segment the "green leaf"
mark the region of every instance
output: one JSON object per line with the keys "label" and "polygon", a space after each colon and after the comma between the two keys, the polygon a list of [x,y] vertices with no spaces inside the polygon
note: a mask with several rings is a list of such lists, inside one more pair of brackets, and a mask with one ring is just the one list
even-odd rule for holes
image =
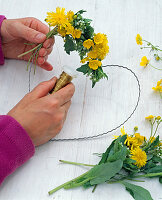
{"label": "green leaf", "polygon": [[96,167],[92,168],[86,176],[86,178],[93,177],[90,181],[90,184],[93,185],[94,185],[106,182],[107,181],[115,175],[120,171],[123,165],[123,161],[122,160],[118,160],[114,162],[110,162],[104,163],[100,165],[94,166]]}
{"label": "green leaf", "polygon": [[125,146],[123,146],[120,150],[109,157],[108,157],[107,161],[111,162],[114,161],[121,159],[123,162],[125,160],[127,153],[127,147]]}
{"label": "green leaf", "polygon": [[157,156],[153,156],[152,161],[155,163],[161,163],[162,165],[162,158],[161,158]]}
{"label": "green leaf", "polygon": [[146,152],[150,150],[152,150],[160,143],[159,138],[159,136],[157,136],[153,142],[145,149]]}
{"label": "green leaf", "polygon": [[162,185],[162,176],[159,177],[159,181]]}
{"label": "green leaf", "polygon": [[158,165],[155,167],[151,168],[147,170],[145,170],[145,172],[150,173],[155,173],[162,172],[162,165]]}
{"label": "green leaf", "polygon": [[150,147],[152,149],[159,144],[160,140],[159,142],[159,134],[151,144]]}
{"label": "green leaf", "polygon": [[84,12],[88,12],[86,11],[82,9],[83,10],[79,10],[76,14],[76,15],[79,14],[83,14]]}
{"label": "green leaf", "polygon": [[66,52],[66,53],[70,55],[70,52],[76,50],[76,46],[73,40],[68,36],[66,36],[65,41],[64,47]]}
{"label": "green leaf", "polygon": [[87,40],[88,39],[92,38],[94,32],[94,28],[89,25],[88,27],[87,25],[84,31],[84,36]]}
{"label": "green leaf", "polygon": [[151,160],[149,161],[148,161],[146,165],[142,168],[142,171],[147,172],[147,170],[148,170],[155,167],[157,165]]}
{"label": "green leaf", "polygon": [[135,200],[153,200],[153,198],[152,198],[150,193],[149,192],[149,191],[144,188],[140,186],[135,185],[124,181],[122,181],[121,184],[123,184],[128,192],[130,193]]}
{"label": "green leaf", "polygon": [[121,146],[120,142],[121,136],[119,136],[116,140],[114,144],[114,148],[112,149],[114,149],[114,153],[118,152],[121,148]]}
{"label": "green leaf", "polygon": [[87,74],[87,73],[89,69],[89,68],[88,64],[85,64],[83,65],[79,68],[75,69],[78,71],[83,73],[84,75]]}
{"label": "green leaf", "polygon": [[115,142],[115,139],[107,149],[105,152],[105,153],[102,154],[102,157],[99,163],[99,165],[106,162],[109,155],[110,151],[113,147]]}

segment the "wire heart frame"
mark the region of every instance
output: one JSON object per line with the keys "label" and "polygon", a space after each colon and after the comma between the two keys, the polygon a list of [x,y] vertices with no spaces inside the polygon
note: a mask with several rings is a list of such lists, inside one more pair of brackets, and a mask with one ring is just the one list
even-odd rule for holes
{"label": "wire heart frame", "polygon": [[134,108],[131,113],[124,121],[114,128],[105,132],[90,136],[82,137],[66,138],[58,139],[60,138],[56,139],[52,139],[50,140],[51,142],[56,141],[71,141],[86,140],[92,139],[107,135],[108,134],[116,130],[122,126],[132,117],[136,110],[139,104],[141,91],[141,88],[139,80],[136,74],[130,69],[126,67],[118,65],[106,65],[101,67],[115,67],[122,68],[132,73],[135,78],[137,82],[138,86],[138,96],[137,101]]}

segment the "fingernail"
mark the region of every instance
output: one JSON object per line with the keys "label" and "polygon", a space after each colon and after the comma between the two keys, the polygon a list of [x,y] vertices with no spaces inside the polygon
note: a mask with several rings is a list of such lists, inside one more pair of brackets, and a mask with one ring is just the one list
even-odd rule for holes
{"label": "fingernail", "polygon": [[41,33],[38,33],[36,36],[36,40],[39,41],[45,38],[45,35]]}
{"label": "fingernail", "polygon": [[47,49],[50,47],[50,44],[48,44]]}

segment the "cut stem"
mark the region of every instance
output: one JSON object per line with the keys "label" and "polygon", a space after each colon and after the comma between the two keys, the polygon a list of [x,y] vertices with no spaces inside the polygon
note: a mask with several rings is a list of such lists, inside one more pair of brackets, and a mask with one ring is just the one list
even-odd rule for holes
{"label": "cut stem", "polygon": [[19,58],[31,52],[32,52],[38,48],[42,45],[42,43],[38,45],[32,49],[30,49],[30,50],[19,55],[18,54],[18,58]]}
{"label": "cut stem", "polygon": [[95,165],[86,164],[82,163],[72,162],[71,161],[59,160],[59,161],[63,163],[75,165],[84,166],[94,167]]}
{"label": "cut stem", "polygon": [[62,188],[67,185],[71,183],[72,182],[73,182],[79,178],[80,178],[86,175],[88,172],[87,172],[83,174],[65,183],[49,191],[48,194],[50,195],[54,193]]}

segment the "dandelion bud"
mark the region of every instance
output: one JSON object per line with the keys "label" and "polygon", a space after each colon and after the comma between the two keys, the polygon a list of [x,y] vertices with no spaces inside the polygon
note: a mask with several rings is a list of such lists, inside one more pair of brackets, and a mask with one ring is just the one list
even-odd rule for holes
{"label": "dandelion bud", "polygon": [[134,128],[135,133],[137,130],[138,132],[138,127],[136,125]]}

